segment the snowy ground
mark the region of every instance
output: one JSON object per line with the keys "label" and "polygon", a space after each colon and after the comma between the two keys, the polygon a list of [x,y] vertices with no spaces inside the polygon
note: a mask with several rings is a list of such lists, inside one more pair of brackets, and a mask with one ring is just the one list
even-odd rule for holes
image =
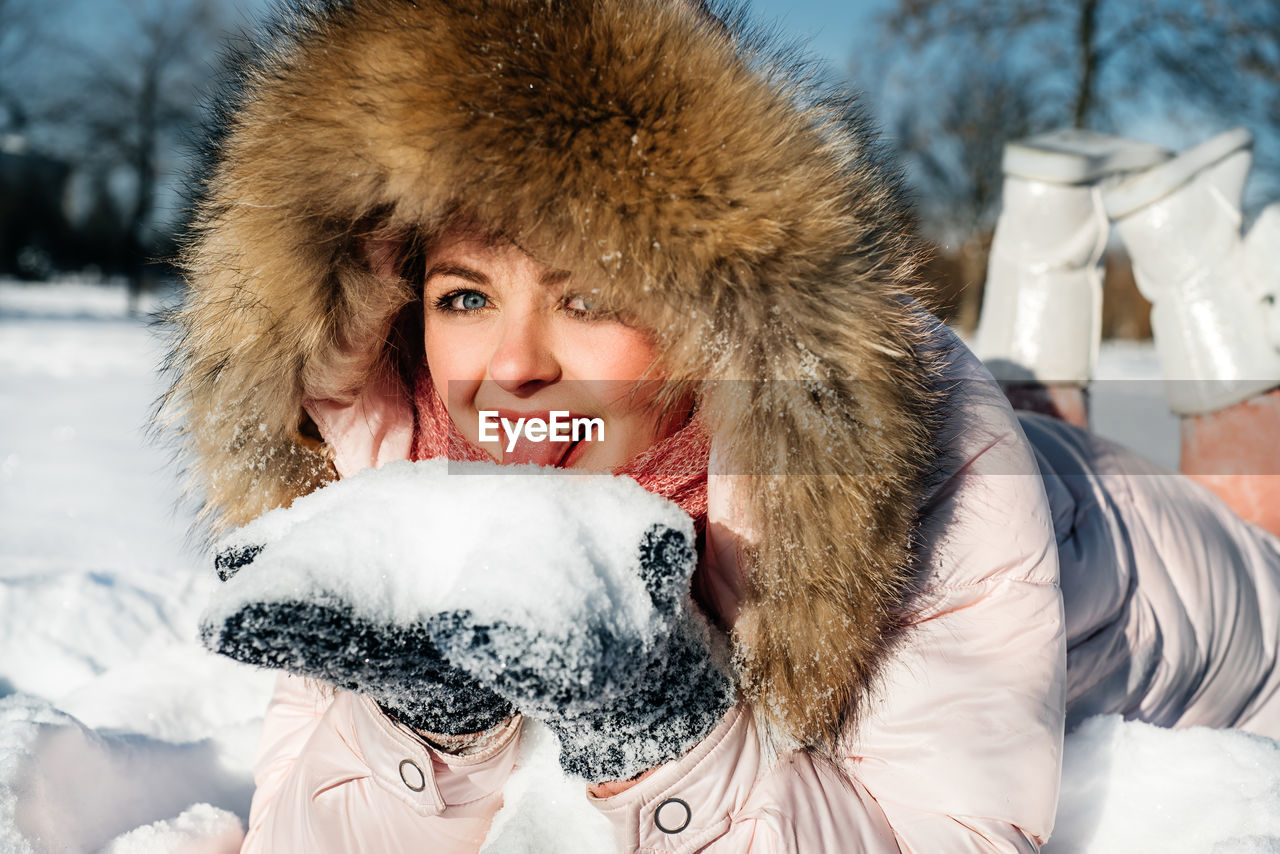
{"label": "snowy ground", "polygon": [[[34,287],[0,283],[0,854],[53,851],[161,852],[181,850],[189,840],[205,840],[201,851],[234,851],[252,790],[248,767],[272,678],[205,654],[194,642],[196,618],[214,582],[208,559],[184,543],[189,518],[176,508],[176,484],[164,451],[148,443],[141,430],[160,387],[154,373],[159,351],[144,323],[127,317],[122,290],[75,284]],[[1280,744],[1234,732],[1166,731],[1112,719],[1094,719],[1069,738],[1061,812],[1052,852],[1280,852]],[[1176,466],[1177,424],[1165,411],[1154,353],[1145,345],[1104,346],[1094,401],[1095,427],[1170,466]]]}
{"label": "snowy ground", "polygon": [[164,452],[148,443],[141,430],[160,387],[154,376],[158,350],[144,324],[126,317],[124,291],[77,284],[37,289],[0,285],[0,635],[0,714],[0,851],[99,851],[124,832],[178,816],[194,804],[209,804],[178,821],[117,841],[112,852],[174,851],[182,835],[239,834],[237,816],[245,816],[252,790],[248,769],[271,679],[207,654],[194,643],[196,617],[212,582],[206,560],[183,544],[189,519],[175,510],[175,480]]}

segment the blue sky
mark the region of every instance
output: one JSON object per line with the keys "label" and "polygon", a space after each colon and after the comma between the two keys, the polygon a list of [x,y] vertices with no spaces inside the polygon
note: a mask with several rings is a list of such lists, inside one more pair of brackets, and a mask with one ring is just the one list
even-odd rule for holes
{"label": "blue sky", "polygon": [[[748,0],[748,8],[764,23],[777,25],[783,33],[804,38],[815,54],[829,62],[836,71],[843,72],[856,39],[872,24],[877,13],[894,5],[893,0],[774,0]],[[271,0],[232,0],[231,6],[250,12],[267,8]]]}
{"label": "blue sky", "polygon": [[847,0],[843,2],[820,2],[816,0],[754,0],[749,7],[765,22],[776,22],[783,31],[806,39],[814,53],[828,60],[837,71],[843,72],[855,44],[875,22],[876,14],[896,5],[890,0]]}

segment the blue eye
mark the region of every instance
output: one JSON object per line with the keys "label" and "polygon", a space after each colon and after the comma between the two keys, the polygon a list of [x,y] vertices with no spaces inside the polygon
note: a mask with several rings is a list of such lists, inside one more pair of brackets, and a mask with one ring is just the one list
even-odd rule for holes
{"label": "blue eye", "polygon": [[467,290],[465,291],[458,291],[445,295],[439,302],[440,306],[449,310],[463,312],[474,311],[484,308],[488,305],[488,301],[484,294],[476,291]]}

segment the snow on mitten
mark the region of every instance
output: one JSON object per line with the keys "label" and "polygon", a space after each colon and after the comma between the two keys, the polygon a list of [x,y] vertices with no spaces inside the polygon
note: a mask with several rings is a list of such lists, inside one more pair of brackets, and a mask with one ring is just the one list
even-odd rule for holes
{"label": "snow on mitten", "polygon": [[482,618],[468,611],[445,612],[428,621],[433,641],[446,658],[487,685],[527,715],[541,720],[560,738],[560,762],[564,770],[593,782],[630,779],[646,769],[678,758],[711,732],[734,702],[733,683],[711,660],[707,624],[689,599],[690,578],[697,562],[690,528],[678,529],[655,523],[637,544],[635,568],[651,599],[653,618],[649,625],[634,626],[607,618],[588,621],[566,637],[550,637],[533,625]]}
{"label": "snow on mitten", "polygon": [[696,564],[693,522],[679,507],[627,478],[544,468],[430,460],[394,463],[338,481],[260,518],[222,542],[220,567],[228,577],[201,619],[205,645],[243,660],[314,676],[367,693],[399,715],[431,720],[421,728],[442,733],[472,732],[477,714],[506,715],[512,707],[545,721],[562,739],[561,765],[591,782],[626,778],[681,755],[713,729],[733,702],[732,682],[712,660],[710,627],[690,598],[690,580]]}
{"label": "snow on mitten", "polygon": [[[497,725],[515,713],[509,704],[461,671],[441,659],[421,624],[401,627],[364,616],[339,592],[319,593],[293,600],[286,596],[268,601],[245,600],[216,619],[201,620],[201,639],[208,649],[245,663],[314,678],[373,698],[387,714],[417,729],[443,735],[460,735],[481,732]],[[269,568],[252,567],[266,547],[234,535],[215,556],[215,570],[225,583],[238,573],[270,572]]]}

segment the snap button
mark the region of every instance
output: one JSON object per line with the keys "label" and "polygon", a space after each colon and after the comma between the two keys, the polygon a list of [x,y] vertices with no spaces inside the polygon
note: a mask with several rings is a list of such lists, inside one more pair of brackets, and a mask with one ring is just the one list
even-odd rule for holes
{"label": "snap button", "polygon": [[422,792],[426,786],[426,782],[425,775],[416,763],[409,759],[403,759],[399,765],[399,771],[402,781],[409,790],[416,792]]}
{"label": "snap button", "polygon": [[668,798],[659,804],[654,813],[654,822],[659,830],[667,834],[678,834],[687,828],[691,820],[691,810],[686,802],[677,798]]}

